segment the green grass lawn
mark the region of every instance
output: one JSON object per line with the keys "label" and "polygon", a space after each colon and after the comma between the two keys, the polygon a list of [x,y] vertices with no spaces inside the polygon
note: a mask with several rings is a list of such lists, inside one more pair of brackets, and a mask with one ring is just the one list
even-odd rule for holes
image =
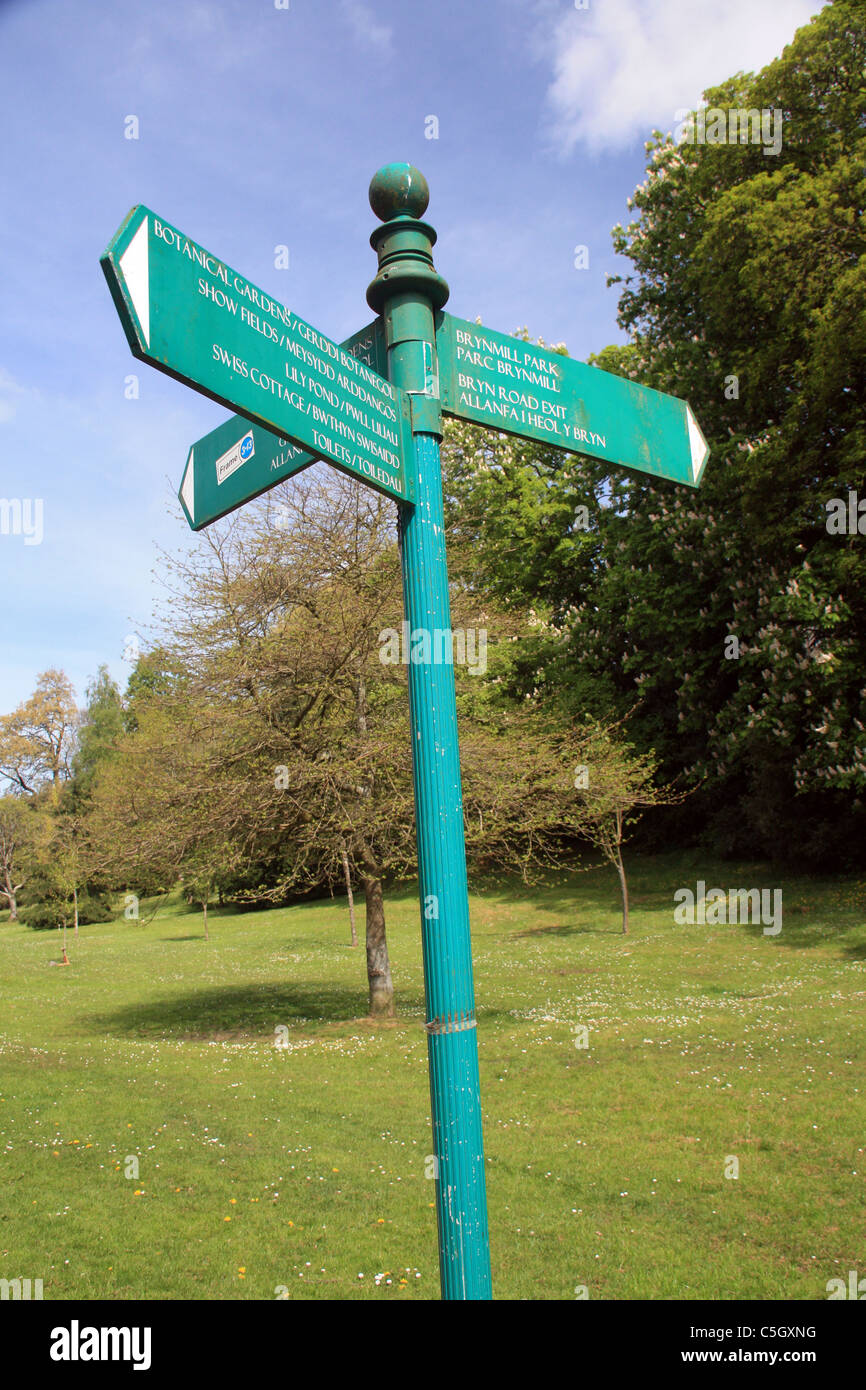
{"label": "green grass lawn", "polygon": [[[827,1279],[866,1269],[866,1077],[862,1026],[866,993],[866,883],[780,878],[760,865],[721,865],[682,855],[631,861],[632,932],[621,937],[614,875],[600,868],[529,891],[515,886],[472,894],[472,908],[494,1293],[499,1298],[572,1299],[577,1285],[601,1299],[825,1299]],[[83,927],[68,970],[48,967],[61,955],[57,933],[0,925],[0,1277],[43,1278],[45,1299],[276,1298],[438,1298],[438,1273],[433,1184],[423,1176],[431,1141],[417,900],[410,888],[388,896],[388,930],[399,1017],[392,1026],[367,1023],[364,948],[352,949],[344,899],[247,914],[212,911],[210,943],[203,941],[201,916],[173,901],[150,920]],[[672,893],[700,878],[723,887],[783,887],[785,923],[775,939],[750,926],[675,926]],[[274,1046],[279,1026],[288,1028],[289,1048]]]}

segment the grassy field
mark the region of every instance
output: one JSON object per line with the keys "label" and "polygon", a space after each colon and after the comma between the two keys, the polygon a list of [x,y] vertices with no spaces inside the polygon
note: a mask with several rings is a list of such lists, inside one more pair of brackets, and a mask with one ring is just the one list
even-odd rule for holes
{"label": "grassy field", "polygon": [[[683,855],[632,862],[633,933],[621,937],[613,876],[604,869],[563,879],[538,890],[484,890],[472,902],[494,1291],[498,1298],[571,1299],[580,1285],[595,1299],[825,1299],[827,1279],[866,1267],[866,1078],[863,1022],[866,993],[866,883],[780,879],[757,864],[719,865]],[[209,944],[202,939],[201,915],[170,902],[152,920],[83,927],[68,970],[48,967],[60,953],[57,933],[0,925],[0,1277],[43,1278],[45,1299],[438,1298],[438,1268],[432,1184],[423,1174],[431,1143],[417,903],[410,888],[388,897],[388,932],[400,1017],[382,1028],[367,1024],[363,946],[352,950],[344,900],[241,915],[213,910]],[[672,893],[700,878],[720,886],[784,887],[784,925],[775,939],[750,926],[675,926]],[[274,1046],[278,1027],[288,1028],[288,1048]]]}

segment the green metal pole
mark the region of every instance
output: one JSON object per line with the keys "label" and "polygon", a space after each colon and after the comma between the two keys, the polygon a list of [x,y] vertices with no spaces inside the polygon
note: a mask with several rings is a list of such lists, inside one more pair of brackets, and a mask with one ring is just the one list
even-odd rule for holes
{"label": "green metal pole", "polygon": [[433,267],[434,228],[419,220],[430,198],[425,179],[411,164],[391,164],[378,171],[370,185],[370,207],[384,223],[370,238],[379,259],[379,272],[367,291],[368,304],[385,318],[389,378],[412,395],[415,506],[400,504],[400,537],[406,628],[409,639],[408,667],[422,935],[442,1297],[449,1300],[490,1299],[491,1285],[477,1044],[454,678],[451,662],[436,661],[435,631],[451,634],[439,443],[442,435],[433,313],[446,302],[449,288]]}

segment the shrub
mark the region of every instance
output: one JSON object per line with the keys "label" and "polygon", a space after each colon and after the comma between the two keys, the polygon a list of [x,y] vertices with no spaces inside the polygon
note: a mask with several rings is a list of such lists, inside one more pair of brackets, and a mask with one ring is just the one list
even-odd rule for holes
{"label": "shrub", "polygon": [[21,916],[26,926],[36,930],[56,928],[61,925],[61,915],[62,909],[57,905],[49,903],[36,903],[21,909]]}
{"label": "shrub", "polygon": [[78,906],[79,914],[79,924],[84,924],[105,922],[113,919],[114,913],[106,897],[95,894],[85,894],[80,897]]}
{"label": "shrub", "polygon": [[[35,930],[51,929],[61,927],[65,915],[67,928],[72,926],[73,912],[70,904],[48,900],[21,907],[21,917],[25,924]],[[114,915],[108,900],[101,895],[83,893],[78,899],[78,915],[79,925],[84,925],[112,920]]]}

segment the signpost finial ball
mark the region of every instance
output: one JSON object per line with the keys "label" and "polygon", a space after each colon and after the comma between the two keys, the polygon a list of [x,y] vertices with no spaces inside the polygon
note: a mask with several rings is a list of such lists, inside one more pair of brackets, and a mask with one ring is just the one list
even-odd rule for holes
{"label": "signpost finial ball", "polygon": [[380,168],[371,181],[369,189],[369,200],[371,208],[378,218],[384,222],[403,214],[420,219],[429,204],[429,187],[422,173],[410,163],[391,163]]}

